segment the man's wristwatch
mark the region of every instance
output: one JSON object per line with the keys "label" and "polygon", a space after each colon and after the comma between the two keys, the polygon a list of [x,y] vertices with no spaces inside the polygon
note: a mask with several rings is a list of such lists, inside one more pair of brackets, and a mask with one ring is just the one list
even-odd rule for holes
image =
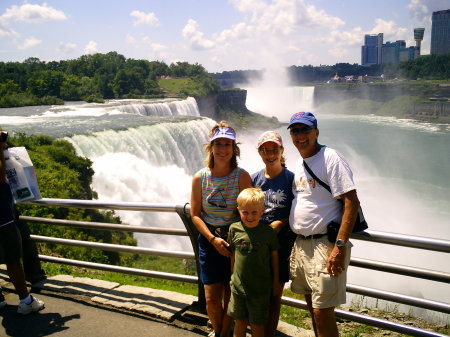
{"label": "man's wristwatch", "polygon": [[335,243],[337,247],[344,247],[345,245],[345,241],[342,239],[337,239]]}

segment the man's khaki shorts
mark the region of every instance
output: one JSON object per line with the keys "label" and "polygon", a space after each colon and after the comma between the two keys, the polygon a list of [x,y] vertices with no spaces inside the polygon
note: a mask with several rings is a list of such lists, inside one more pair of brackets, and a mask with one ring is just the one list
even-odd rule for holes
{"label": "man's khaki shorts", "polygon": [[345,271],[334,277],[328,273],[326,266],[327,260],[335,243],[330,243],[325,235],[324,237],[316,239],[302,239],[297,236],[293,249],[290,261],[290,266],[291,290],[296,293],[303,294],[311,294],[313,308],[322,309],[333,307],[346,302],[346,276],[350,259],[352,243],[347,242],[346,248]]}

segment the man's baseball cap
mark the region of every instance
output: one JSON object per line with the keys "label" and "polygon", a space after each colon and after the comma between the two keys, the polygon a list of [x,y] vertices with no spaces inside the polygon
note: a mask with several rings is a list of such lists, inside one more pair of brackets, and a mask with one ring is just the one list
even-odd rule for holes
{"label": "man's baseball cap", "polygon": [[309,126],[313,126],[317,127],[317,120],[314,115],[310,112],[298,112],[291,116],[290,122],[287,128],[289,129],[294,124],[301,123]]}
{"label": "man's baseball cap", "polygon": [[261,146],[262,145],[267,142],[273,142],[282,147],[283,145],[281,136],[278,132],[274,131],[265,131],[258,139],[257,146],[258,150]]}

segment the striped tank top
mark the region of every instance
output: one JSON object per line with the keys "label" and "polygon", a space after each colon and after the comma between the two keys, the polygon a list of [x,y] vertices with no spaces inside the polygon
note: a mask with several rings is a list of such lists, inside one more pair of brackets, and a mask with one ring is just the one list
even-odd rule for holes
{"label": "striped tank top", "polygon": [[202,193],[202,218],[206,223],[217,226],[223,226],[232,224],[240,219],[237,209],[237,197],[240,191],[239,186],[240,177],[242,169],[238,167],[233,170],[229,175],[221,177],[213,177],[209,168],[206,167],[200,170],[200,174]]}

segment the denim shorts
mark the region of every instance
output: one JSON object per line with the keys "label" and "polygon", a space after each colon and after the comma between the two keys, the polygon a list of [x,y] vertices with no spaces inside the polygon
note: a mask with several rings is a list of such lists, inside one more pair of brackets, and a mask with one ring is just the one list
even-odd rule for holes
{"label": "denim shorts", "polygon": [[8,224],[0,227],[0,263],[5,263],[7,264],[19,260],[22,256],[22,243],[20,233],[15,223],[13,222]]}
{"label": "denim shorts", "polygon": [[230,258],[224,256],[219,253],[214,247],[204,236],[200,234],[198,238],[199,250],[200,278],[203,284],[208,285],[218,283],[229,283],[231,276],[231,269]]}
{"label": "denim shorts", "polygon": [[269,315],[270,303],[270,291],[267,296],[257,297],[255,298],[242,296],[232,292],[230,300],[227,311],[227,314],[234,319],[239,320],[243,320],[248,319],[251,324],[258,325],[262,325],[266,324]]}
{"label": "denim shorts", "polygon": [[292,252],[290,274],[292,281],[291,286],[291,290],[296,293],[311,295],[313,308],[322,309],[333,307],[346,302],[346,276],[350,260],[350,256],[352,244],[347,242],[346,247],[345,270],[337,276],[330,275],[327,270],[326,266],[329,254],[335,243],[331,243],[326,236],[315,239],[303,239],[299,236],[296,240]]}

